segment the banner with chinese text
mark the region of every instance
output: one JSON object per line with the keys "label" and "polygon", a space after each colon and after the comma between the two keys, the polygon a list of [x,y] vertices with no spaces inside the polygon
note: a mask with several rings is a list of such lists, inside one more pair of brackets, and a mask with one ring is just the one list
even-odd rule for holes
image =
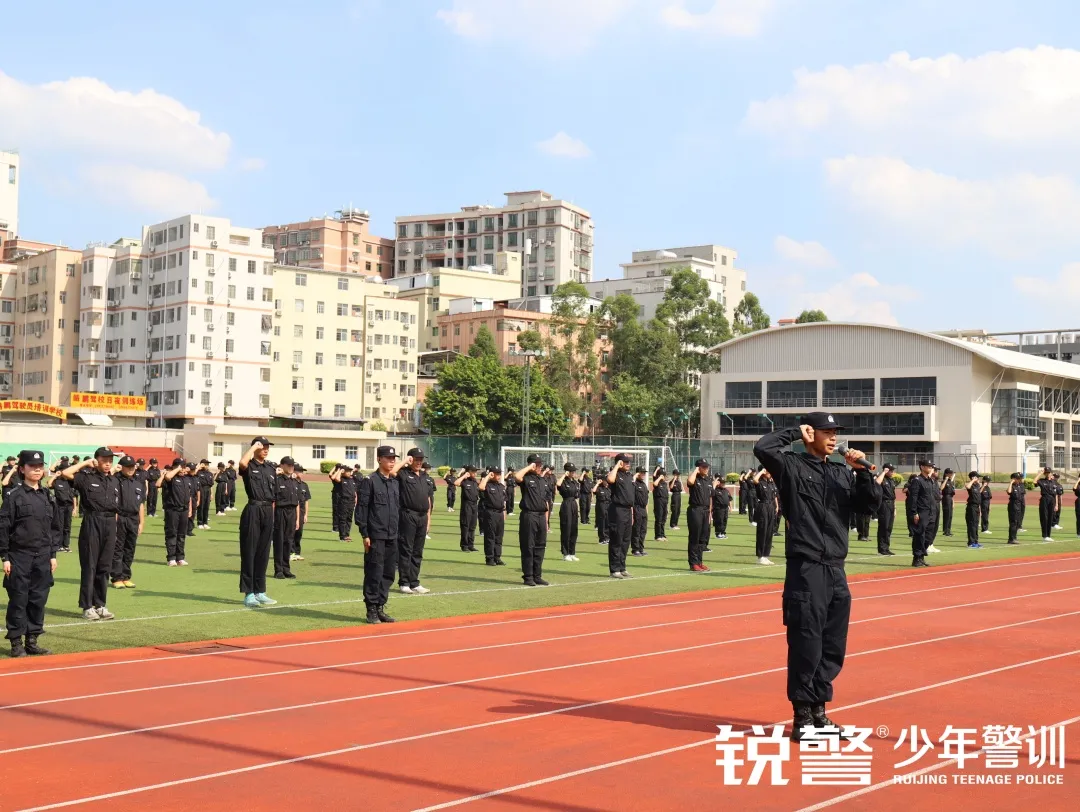
{"label": "banner with chinese text", "polygon": [[99,393],[73,392],[70,397],[70,408],[87,408],[110,409],[117,411],[124,411],[141,412],[146,411],[146,396],[134,396]]}

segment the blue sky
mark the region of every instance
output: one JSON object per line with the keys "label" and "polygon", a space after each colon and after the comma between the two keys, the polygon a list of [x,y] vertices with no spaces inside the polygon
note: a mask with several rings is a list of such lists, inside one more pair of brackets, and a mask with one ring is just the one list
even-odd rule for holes
{"label": "blue sky", "polygon": [[311,4],[190,1],[170,7],[107,1],[15,5],[5,10],[6,40],[0,56],[0,148],[18,147],[22,155],[21,236],[73,245],[137,233],[140,225],[202,207],[251,227],[297,220],[352,204],[372,211],[374,231],[390,236],[394,217],[501,201],[506,190],[541,188],[589,208],[596,221],[596,276],[614,276],[633,250],[713,241],[737,248],[749,284],[775,319],[820,306],[834,319],[883,321],[924,329],[1077,327],[1074,303],[1080,300],[1080,55],[1076,49],[1080,9],[1067,2],[974,0],[335,0]]}

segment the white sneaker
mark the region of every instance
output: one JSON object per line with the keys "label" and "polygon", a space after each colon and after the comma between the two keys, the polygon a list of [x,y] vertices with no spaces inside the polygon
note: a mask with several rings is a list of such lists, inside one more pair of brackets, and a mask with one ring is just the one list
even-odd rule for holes
{"label": "white sneaker", "polygon": [[984,531],[982,531],[982,532],[987,535],[992,534],[992,531],[988,529]]}
{"label": "white sneaker", "polygon": [[1048,536],[1043,539],[1044,542],[1052,542],[1053,540],[1052,538]]}
{"label": "white sneaker", "polygon": [[412,589],[414,594],[427,594],[431,591],[422,585],[418,585],[418,586]]}
{"label": "white sneaker", "polygon": [[936,545],[932,545],[927,548],[927,552],[930,553],[941,553],[940,549],[935,546]]}
{"label": "white sneaker", "polygon": [[295,554],[292,558],[296,561],[303,561],[305,560],[303,556],[299,554]]}
{"label": "white sneaker", "polygon": [[1027,532],[1026,529],[1022,528],[1019,528],[1018,531],[1020,533],[1025,533]]}
{"label": "white sneaker", "polygon": [[399,589],[401,593],[406,594],[412,594],[413,592],[412,588],[407,585],[402,585]]}
{"label": "white sneaker", "polygon": [[572,556],[573,561],[577,562],[581,561],[579,560],[581,559],[576,556]]}
{"label": "white sneaker", "polygon": [[569,562],[571,562],[575,560],[573,556],[571,555],[566,555],[563,560]]}
{"label": "white sneaker", "polygon": [[1059,530],[1064,528],[1060,525],[1055,525],[1054,524],[1053,529],[1057,529]]}
{"label": "white sneaker", "polygon": [[98,607],[97,611],[99,618],[103,620],[112,619],[116,616],[108,610],[107,607]]}
{"label": "white sneaker", "polygon": [[171,560],[167,563],[169,567],[175,567],[177,566],[177,562],[175,560]]}
{"label": "white sneaker", "polygon": [[180,560],[177,562],[179,567],[180,566],[188,566],[188,562],[185,560]]}
{"label": "white sneaker", "polygon": [[769,559],[767,558],[763,558],[762,561],[763,564],[768,566],[772,566],[773,562]]}
{"label": "white sneaker", "polygon": [[83,616],[85,619],[93,621],[99,620],[100,616],[96,608],[89,608],[84,611]]}
{"label": "white sneaker", "polygon": [[760,557],[758,560],[759,565],[766,565],[768,561],[769,560],[764,557]]}
{"label": "white sneaker", "polygon": [[622,572],[620,571],[618,572],[611,573],[610,577],[618,579],[622,579],[624,577]]}
{"label": "white sneaker", "polygon": [[750,523],[752,527],[756,527],[757,526],[757,522],[752,522]]}

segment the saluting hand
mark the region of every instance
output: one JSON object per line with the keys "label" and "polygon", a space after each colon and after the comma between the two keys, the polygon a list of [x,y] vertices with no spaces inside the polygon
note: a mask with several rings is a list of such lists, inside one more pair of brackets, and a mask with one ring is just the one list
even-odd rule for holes
{"label": "saluting hand", "polygon": [[808,425],[800,425],[800,430],[803,443],[808,446],[813,443],[815,435],[813,428]]}

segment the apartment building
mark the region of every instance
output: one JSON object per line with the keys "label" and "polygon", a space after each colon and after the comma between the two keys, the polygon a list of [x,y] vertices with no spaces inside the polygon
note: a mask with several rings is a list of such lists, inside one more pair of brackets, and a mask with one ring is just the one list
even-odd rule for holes
{"label": "apartment building", "polygon": [[273,307],[273,250],[263,246],[262,230],[237,227],[225,218],[189,215],[143,228],[140,239],[122,239],[110,245],[93,244],[82,253],[79,292],[79,391],[146,395],[148,408],[158,413],[165,426],[180,427],[189,422],[222,423],[226,418],[259,420],[270,416],[270,372]]}
{"label": "apartment building", "polygon": [[[12,266],[16,271],[9,277],[5,276],[3,299],[0,303],[4,319],[11,318],[11,323],[0,322],[0,336],[5,327],[10,326],[12,339],[9,357],[4,354],[5,347],[0,346],[0,367],[12,360],[11,390],[8,396],[65,406],[78,384],[79,287],[81,252],[63,247],[51,247],[38,253],[23,250]],[[9,291],[13,301],[8,301]],[[6,312],[10,306],[14,312]]]}
{"label": "apartment building", "polygon": [[13,384],[15,349],[14,338],[16,326],[16,316],[15,311],[18,270],[15,265],[0,262],[0,399],[10,398],[13,394]]}
{"label": "apartment building", "polygon": [[408,431],[414,427],[418,341],[420,333],[419,302],[398,298],[398,289],[375,278],[358,277],[354,272],[332,272],[277,265],[274,269],[274,301],[271,407],[272,417],[315,422],[380,421],[391,431]]}
{"label": "apartment building", "polygon": [[499,300],[519,298],[522,280],[521,254],[498,252],[493,265],[474,266],[463,269],[445,267],[436,272],[413,274],[388,280],[388,284],[397,288],[399,300],[415,301],[418,305],[419,349],[423,352],[439,349],[440,319],[448,314],[451,301],[476,298]]}
{"label": "apartment building", "polygon": [[20,161],[18,153],[0,151],[0,244],[16,236],[19,232],[19,201]]}
{"label": "apartment building", "polygon": [[591,295],[601,299],[622,294],[631,295],[639,304],[641,318],[646,321],[652,319],[670,284],[672,271],[687,267],[708,283],[711,298],[723,305],[729,322],[733,317],[735,308],[746,291],[746,272],[735,267],[738,255],[734,249],[718,245],[702,245],[632,252],[631,262],[619,265],[623,271],[623,278],[592,281],[586,285]]}
{"label": "apartment building", "polygon": [[388,278],[393,274],[395,241],[370,234],[370,212],[345,207],[333,216],[314,217],[307,221],[263,228],[264,242],[274,249],[274,261],[280,265],[338,272],[348,272]]}
{"label": "apartment building", "polygon": [[527,297],[551,295],[557,286],[569,281],[587,282],[591,280],[594,224],[588,211],[567,201],[554,199],[548,192],[536,191],[506,193],[506,204],[501,207],[472,205],[453,213],[403,216],[396,219],[397,239],[395,277],[437,272],[444,268],[462,269],[479,265],[494,265],[497,252],[523,254],[523,280],[520,295]]}

